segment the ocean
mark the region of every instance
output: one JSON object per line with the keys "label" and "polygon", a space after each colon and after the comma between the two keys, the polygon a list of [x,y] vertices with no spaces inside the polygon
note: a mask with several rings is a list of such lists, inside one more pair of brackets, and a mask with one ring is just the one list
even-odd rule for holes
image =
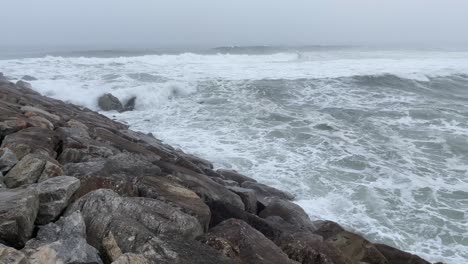
{"label": "ocean", "polygon": [[36,77],[30,84],[42,94],[97,110],[97,98],[108,91],[124,101],[136,95],[136,111],[122,113],[101,112],[112,118],[128,124],[132,129],[152,133],[167,143],[212,161],[216,167],[231,168],[272,186],[292,192],[312,219],[326,219],[335,221],[375,242],[385,243],[419,255],[430,261],[442,261],[449,264],[468,263],[468,50],[454,49],[422,49],[314,46],[295,48],[258,46],[254,47],[225,47],[203,50],[100,50],[24,53],[0,52],[0,71],[15,80],[26,74]]}

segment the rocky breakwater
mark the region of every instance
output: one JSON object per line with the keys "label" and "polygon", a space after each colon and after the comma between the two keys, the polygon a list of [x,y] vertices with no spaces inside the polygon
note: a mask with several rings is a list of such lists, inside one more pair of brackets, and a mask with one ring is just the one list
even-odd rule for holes
{"label": "rocky breakwater", "polygon": [[291,194],[259,183],[253,179],[230,170],[214,169],[211,163],[165,144],[152,136],[129,130],[126,125],[113,121],[91,110],[42,96],[22,82],[18,85],[0,79],[0,169],[1,173],[0,204],[0,263],[183,263],[192,264],[249,263],[356,264],[360,263],[383,264],[420,264],[428,262],[416,256],[385,245],[374,244],[359,235],[346,230],[336,223],[327,221],[312,222],[302,208],[291,202],[294,198]]}

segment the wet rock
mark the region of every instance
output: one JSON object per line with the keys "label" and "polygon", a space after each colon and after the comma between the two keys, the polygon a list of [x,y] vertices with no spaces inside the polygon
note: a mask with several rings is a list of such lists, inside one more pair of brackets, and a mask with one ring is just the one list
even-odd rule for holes
{"label": "wet rock", "polygon": [[25,81],[34,81],[38,79],[34,77],[29,75],[24,75],[21,79]]}
{"label": "wet rock", "polygon": [[130,253],[125,253],[127,254],[123,254],[115,260],[112,264],[151,264],[151,262],[146,258],[143,255]]}
{"label": "wet rock", "polygon": [[182,185],[190,189],[199,195],[205,202],[209,206],[214,202],[218,202],[238,208],[244,210],[245,208],[243,203],[239,196],[233,193],[228,190],[223,186],[218,184],[213,181],[207,176],[176,165],[165,162],[159,161],[154,162],[165,172],[173,175],[176,180]]}
{"label": "wet rock", "polygon": [[80,186],[80,182],[77,178],[66,176],[59,176],[47,180],[38,184],[36,188],[39,196],[39,211],[36,220],[36,224],[43,225],[48,223],[58,218],[58,217],[63,211],[67,207],[71,197],[74,193]]}
{"label": "wet rock", "polygon": [[50,159],[46,161],[45,165],[40,177],[39,176],[38,182],[41,182],[53,177],[65,175],[64,174],[63,168],[57,161]]}
{"label": "wet rock", "polygon": [[224,186],[235,187],[239,187],[239,184],[237,182],[229,180],[224,180],[221,178],[216,178],[212,177],[211,179],[215,182],[219,184]]}
{"label": "wet rock", "polygon": [[85,263],[102,264],[98,251],[87,243],[86,238],[86,228],[84,220],[82,216],[79,212],[74,212],[68,216],[60,218],[57,222],[40,227],[36,238],[28,241],[23,251],[29,256],[31,264],[36,263],[40,264],[45,263]]}
{"label": "wet rock", "polygon": [[405,252],[389,246],[381,244],[375,244],[375,246],[380,253],[388,260],[388,264],[431,264],[418,256]]}
{"label": "wet rock", "polygon": [[26,257],[22,252],[10,247],[8,247],[2,244],[0,244],[0,263],[5,264],[30,264]]}
{"label": "wet rock", "polygon": [[230,219],[221,223],[209,231],[198,239],[202,242],[214,248],[226,256],[236,260],[240,263],[246,263],[259,264],[263,263],[268,264],[280,264],[295,263],[287,257],[285,253],[261,233],[250,226],[242,220],[234,219]]}
{"label": "wet rock", "polygon": [[0,81],[8,81],[8,80],[1,71],[0,73]]}
{"label": "wet rock", "polygon": [[101,189],[88,194],[79,199],[66,212],[82,211],[86,224],[88,241],[93,245],[98,248],[107,261],[111,262],[120,257],[118,252],[142,254],[153,263],[225,263],[222,257],[215,254],[211,251],[191,239],[201,234],[203,230],[197,219],[169,205],[157,200],[145,198],[120,197],[114,191]]}
{"label": "wet rock", "polygon": [[255,191],[252,190],[239,187],[227,187],[227,189],[233,192],[239,196],[243,202],[245,207],[245,211],[256,214],[257,212],[257,200]]}
{"label": "wet rock", "polygon": [[175,163],[178,157],[177,156],[174,149],[170,146],[164,144],[159,140],[153,137],[140,132],[136,132],[128,130],[120,130],[118,135],[131,142],[142,144],[140,145],[144,146],[148,150],[152,152],[161,158],[161,160],[168,162]]}
{"label": "wet rock", "polygon": [[360,262],[380,264],[388,264],[388,261],[382,253],[370,242],[365,239],[361,236],[347,231],[337,224],[330,221],[325,221],[316,224],[317,230],[313,233],[320,235],[328,242],[332,244],[340,250],[343,256],[349,259],[353,262]]}
{"label": "wet rock", "polygon": [[10,188],[14,188],[18,187],[22,185],[34,183],[38,180],[44,168],[46,161],[43,157],[33,154],[28,154],[23,158],[5,175],[4,180],[5,184]]}
{"label": "wet rock", "polygon": [[16,82],[16,86],[19,88],[28,89],[32,89],[32,85],[30,83],[20,80]]}
{"label": "wet rock", "polygon": [[233,170],[230,170],[218,169],[216,172],[222,175],[224,179],[229,180],[235,181],[239,184],[241,184],[244,182],[257,182],[257,181],[251,178],[241,174]]}
{"label": "wet rock", "polygon": [[48,129],[36,127],[29,127],[18,132],[5,137],[2,143],[2,147],[6,147],[13,151],[19,160],[21,159],[29,153],[40,154],[50,157],[54,159],[57,156],[58,140],[54,132]]}
{"label": "wet rock", "polygon": [[45,128],[50,130],[54,130],[54,125],[47,119],[43,117],[39,116],[30,116],[27,120],[29,126],[36,127]]}
{"label": "wet rock", "polygon": [[0,120],[0,139],[2,139],[7,136],[9,135],[17,132],[28,127],[28,124],[26,119],[25,118],[17,117],[13,117],[9,116],[9,117]]}
{"label": "wet rock", "polygon": [[57,115],[51,113],[45,110],[38,107],[27,106],[23,106],[20,110],[24,112],[26,116],[31,116],[31,113],[33,113],[37,115],[42,116],[51,122],[60,121],[61,118]]}
{"label": "wet rock", "polygon": [[305,211],[301,207],[296,204],[277,198],[267,198],[268,201],[266,207],[258,215],[263,218],[267,218],[271,216],[278,216],[288,223],[294,225],[307,228],[312,231],[315,230],[314,225]]}
{"label": "wet rock", "polygon": [[107,93],[98,98],[98,105],[102,110],[107,111],[115,110],[118,111],[122,111],[124,108],[122,104],[118,98],[109,93]]}
{"label": "wet rock", "polygon": [[101,128],[95,128],[94,133],[99,141],[108,143],[115,148],[121,151],[127,151],[133,153],[140,154],[152,159],[161,159],[155,153],[147,149],[143,146],[139,144],[126,139],[118,135],[107,129]]}
{"label": "wet rock", "polygon": [[30,188],[24,189],[0,189],[0,243],[19,248],[25,245],[24,244],[32,235],[34,227],[34,222],[38,213],[39,203],[38,195],[34,189]]}
{"label": "wet rock", "polygon": [[137,98],[135,96],[133,97],[132,97],[126,102],[124,106],[123,111],[133,111],[135,109],[136,101]]}
{"label": "wet rock", "polygon": [[279,198],[285,200],[293,200],[294,196],[291,194],[287,192],[283,191],[277,189],[263,184],[254,182],[246,181],[241,184],[241,187],[254,190],[256,193],[258,201],[264,206],[268,205],[269,199],[266,198],[269,198],[274,197]]}
{"label": "wet rock", "polygon": [[18,161],[18,160],[15,154],[8,148],[3,148],[1,149],[0,150],[0,172],[5,173],[7,173],[10,169],[14,167]]}
{"label": "wet rock", "polygon": [[169,179],[164,177],[154,177],[146,176],[138,184],[139,196],[161,200],[175,207],[179,208],[184,212],[194,216],[198,219],[204,230],[207,230],[210,221],[211,215],[209,208],[196,193]]}
{"label": "wet rock", "polygon": [[184,153],[179,153],[179,157],[180,156],[186,159],[195,165],[202,170],[203,173],[205,171],[203,170],[211,169],[209,170],[213,169],[213,164],[210,162],[204,159],[197,157],[196,156]]}

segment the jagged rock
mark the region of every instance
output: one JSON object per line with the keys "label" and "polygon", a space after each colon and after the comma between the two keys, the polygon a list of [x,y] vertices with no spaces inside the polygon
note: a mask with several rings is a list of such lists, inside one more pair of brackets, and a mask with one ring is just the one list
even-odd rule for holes
{"label": "jagged rock", "polygon": [[27,106],[23,106],[22,108],[21,106],[21,111],[23,111],[27,117],[32,115],[27,113],[33,113],[44,117],[48,120],[56,121],[60,121],[61,119],[59,116],[51,113],[38,107]]}
{"label": "jagged rock", "polygon": [[102,264],[98,251],[87,243],[86,238],[86,227],[82,215],[78,212],[74,212],[68,216],[60,218],[57,222],[42,226],[40,228],[36,238],[28,241],[23,251],[29,256],[31,264],[54,263],[85,263]]}
{"label": "jagged rock", "polygon": [[38,79],[34,77],[29,75],[25,75],[20,79],[27,81],[34,81]]}
{"label": "jagged rock", "polygon": [[288,223],[302,227],[308,228],[309,230],[313,231],[315,230],[314,225],[305,211],[301,207],[296,204],[277,198],[265,198],[268,200],[267,205],[258,215],[263,218],[267,218],[271,216],[278,216]]}
{"label": "jagged rock", "polygon": [[275,188],[259,183],[247,181],[246,181],[241,184],[241,187],[254,190],[256,193],[258,201],[264,206],[268,205],[269,199],[266,198],[276,197],[285,200],[293,200],[295,196],[287,192],[279,190]]}
{"label": "jagged rock", "polygon": [[98,105],[102,110],[107,111],[115,110],[118,111],[122,111],[124,108],[122,104],[118,98],[109,93],[107,93],[98,98]]}
{"label": "jagged rock", "polygon": [[179,153],[179,156],[184,158],[186,159],[195,165],[203,171],[209,169],[213,169],[213,165],[211,162],[201,158],[197,157],[196,156],[184,153]]}
{"label": "jagged rock", "polygon": [[50,130],[54,130],[54,125],[47,119],[43,117],[39,116],[30,116],[27,120],[29,126],[36,127],[45,128]]}
{"label": "jagged rock", "polygon": [[42,172],[40,178],[39,176],[38,182],[41,182],[53,177],[65,175],[64,174],[63,168],[57,161],[53,160],[47,160],[44,166],[44,168]]}
{"label": "jagged rock", "polygon": [[160,141],[151,136],[144,134],[140,132],[136,132],[128,130],[120,130],[118,135],[125,139],[135,143],[138,143],[144,146],[148,150],[154,153],[160,157],[164,161],[175,163],[178,157],[177,156],[174,149],[170,146],[164,144]]}
{"label": "jagged rock", "polygon": [[123,111],[133,111],[135,109],[136,101],[137,98],[135,96],[133,97],[132,97],[126,102],[124,106]]}
{"label": "jagged rock", "polygon": [[341,251],[343,256],[349,258],[353,262],[360,262],[380,264],[388,264],[388,261],[382,253],[370,242],[365,239],[361,236],[345,230],[342,227],[335,223],[330,221],[325,221],[316,223],[317,230],[313,233],[320,235],[328,242],[334,245]]}
{"label": "jagged rock", "polygon": [[26,257],[22,252],[10,247],[8,247],[2,244],[0,244],[0,263],[5,264],[30,264],[30,263]]}
{"label": "jagged rock", "polygon": [[5,184],[10,188],[18,187],[25,184],[29,184],[37,182],[44,168],[46,161],[43,157],[33,154],[28,154],[23,158],[5,175],[4,180]]}
{"label": "jagged rock", "polygon": [[182,211],[194,216],[198,219],[204,230],[207,230],[210,222],[211,214],[208,207],[196,193],[169,179],[164,177],[154,177],[146,176],[138,184],[138,189],[140,196],[156,199],[163,201],[182,210]]}
{"label": "jagged rock", "polygon": [[0,243],[10,246],[17,247],[22,247],[27,240],[31,237],[34,227],[34,222],[38,213],[39,203],[38,195],[34,189],[30,188],[24,189],[0,189]]}
{"label": "jagged rock", "polygon": [[239,184],[237,182],[229,180],[224,180],[220,178],[218,178],[212,177],[211,179],[217,183],[224,186],[233,187],[239,187]]}
{"label": "jagged rock", "polygon": [[30,127],[21,130],[21,131],[9,135],[5,137],[2,143],[2,147],[7,147],[14,152],[18,159],[21,159],[29,153],[40,154],[47,156],[54,159],[57,155],[58,139],[53,131],[44,128],[34,127]]}
{"label": "jagged rock", "polygon": [[418,256],[405,252],[389,246],[387,245],[380,244],[376,244],[374,245],[381,254],[388,260],[388,264],[429,264],[431,263],[423,259]]}
{"label": "jagged rock", "polygon": [[257,181],[251,178],[241,174],[233,170],[218,169],[216,172],[223,176],[224,179],[229,180],[235,181],[239,184],[241,184],[244,182],[257,182]]}
{"label": "jagged rock", "polygon": [[123,254],[113,262],[111,263],[114,264],[151,264],[151,262],[146,258],[142,255],[130,253],[125,253],[127,254]]}
{"label": "jagged rock", "polygon": [[80,181],[76,178],[67,176],[59,176],[47,180],[38,184],[36,188],[39,196],[39,211],[36,220],[36,224],[43,225],[48,223],[56,219],[68,205],[70,199],[74,192],[78,189],[80,185]]}
{"label": "jagged rock", "polygon": [[3,148],[1,149],[0,150],[0,172],[5,173],[7,173],[10,169],[14,167],[18,161],[18,160],[15,154],[8,148]]}
{"label": "jagged rock", "polygon": [[243,221],[238,219],[230,219],[221,223],[209,231],[198,239],[202,242],[214,248],[226,256],[235,259],[238,263],[261,264],[279,264],[296,263],[289,259],[285,253],[261,233],[253,228]]}
{"label": "jagged rock", "polygon": [[233,192],[239,196],[243,202],[245,207],[245,211],[256,214],[257,212],[257,200],[255,191],[251,190],[252,189],[247,189],[240,187],[227,187],[227,189]]}
{"label": "jagged rock", "polygon": [[199,195],[211,209],[210,203],[211,204],[214,202],[218,202],[238,208],[244,210],[245,208],[243,203],[239,196],[233,193],[228,190],[223,186],[218,184],[213,181],[207,176],[176,165],[165,162],[159,161],[154,162],[165,172],[173,175],[175,179],[177,179],[180,184],[190,189]]}
{"label": "jagged rock", "polygon": [[197,219],[169,205],[157,200],[145,198],[121,197],[111,190],[100,189],[83,196],[67,209],[67,214],[78,210],[82,212],[86,223],[88,241],[99,250],[108,262],[112,262],[119,256],[119,252],[142,254],[153,263],[228,263],[223,258],[207,248],[191,239],[202,234],[203,230]]}
{"label": "jagged rock", "polygon": [[128,140],[118,135],[107,129],[103,128],[95,128],[94,133],[99,141],[106,142],[115,148],[121,151],[125,151],[146,156],[147,158],[154,159],[161,159],[155,153],[147,149],[143,146],[134,142]]}
{"label": "jagged rock", "polygon": [[28,125],[27,121],[25,118],[17,117],[12,117],[10,116],[5,119],[0,120],[0,139],[1,139],[9,135],[26,128]]}

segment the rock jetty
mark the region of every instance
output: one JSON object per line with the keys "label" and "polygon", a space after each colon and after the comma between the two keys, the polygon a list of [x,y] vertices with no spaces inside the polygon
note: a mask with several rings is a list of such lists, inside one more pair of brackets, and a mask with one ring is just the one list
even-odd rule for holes
{"label": "rock jetty", "polygon": [[[169,146],[151,135],[129,130],[128,126],[114,121],[89,109],[42,96],[23,81],[16,84],[0,79],[0,263],[42,264],[49,263],[105,263],[124,264],[137,263],[220,264],[224,263],[275,264],[356,264],[360,263],[381,264],[421,264],[430,263],[417,256],[385,245],[375,244],[333,222],[327,221],[312,221],[302,208],[293,203],[294,196],[284,191],[267,186],[235,171],[214,168],[212,163]],[[109,105],[115,101],[108,95]]]}

